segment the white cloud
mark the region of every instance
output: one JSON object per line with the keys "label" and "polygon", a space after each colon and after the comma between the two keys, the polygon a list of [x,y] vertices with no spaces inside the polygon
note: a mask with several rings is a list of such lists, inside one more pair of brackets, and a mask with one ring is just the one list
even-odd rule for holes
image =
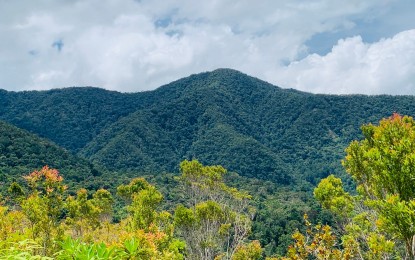
{"label": "white cloud", "polygon": [[274,80],[282,83],[282,86],[295,88],[306,91],[311,91],[315,93],[334,93],[349,94],[353,93],[374,94],[415,94],[415,30],[410,30],[399,33],[392,38],[383,39],[378,42],[370,44],[364,42],[360,36],[339,40],[336,46],[334,46],[331,52],[326,55],[322,56],[315,54],[310,55],[300,61],[294,62],[284,68],[275,76]]}
{"label": "white cloud", "polygon": [[[306,41],[318,33],[346,31],[359,25],[358,20],[382,16],[392,6],[403,1],[387,0],[383,1],[373,0],[364,1],[318,0],[311,1],[293,0],[264,0],[253,2],[249,0],[234,1],[228,0],[205,1],[179,0],[154,1],[146,0],[137,1],[99,0],[67,1],[47,0],[27,1],[0,1],[0,32],[3,36],[0,42],[0,87],[12,90],[31,89],[44,89],[60,87],[89,85],[122,91],[138,91],[151,89],[190,74],[225,67],[234,68],[279,85],[302,88],[307,91],[326,91],[336,93],[336,88],[330,89],[307,74],[315,67],[325,69],[321,74],[331,75],[333,70],[315,55],[302,59],[308,55]],[[350,74],[355,64],[347,54],[344,58],[340,53],[342,48],[358,48],[360,40],[352,38],[340,43],[334,48],[340,48],[335,55],[329,54],[320,58],[326,60],[332,57],[333,62],[343,63],[336,70],[348,69]],[[344,92],[361,91],[361,88],[350,88],[344,84]],[[372,81],[379,81],[382,75],[372,74]],[[363,59],[367,44],[360,43]],[[53,44],[61,41],[63,47],[59,50]],[[285,64],[301,59],[286,68]],[[362,70],[355,68],[355,76]]]}

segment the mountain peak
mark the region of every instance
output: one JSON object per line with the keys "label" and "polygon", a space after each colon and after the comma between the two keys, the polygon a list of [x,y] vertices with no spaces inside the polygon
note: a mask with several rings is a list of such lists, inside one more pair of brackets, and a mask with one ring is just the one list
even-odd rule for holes
{"label": "mountain peak", "polygon": [[165,85],[155,90],[158,95],[169,95],[172,97],[176,97],[196,91],[218,91],[222,92],[225,91],[239,96],[244,94],[250,94],[257,91],[272,91],[281,90],[281,88],[259,79],[248,75],[235,69],[225,68],[219,68],[212,71],[204,72],[190,75],[190,76],[180,79]]}
{"label": "mountain peak", "polygon": [[234,74],[244,75],[248,76],[240,71],[234,69],[228,68],[218,68],[214,70],[209,73],[222,73],[231,74],[229,75]]}

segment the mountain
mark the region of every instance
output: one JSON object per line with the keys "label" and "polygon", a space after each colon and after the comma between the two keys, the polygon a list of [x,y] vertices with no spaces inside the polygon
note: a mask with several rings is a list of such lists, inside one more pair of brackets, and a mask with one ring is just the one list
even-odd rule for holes
{"label": "mountain", "polygon": [[196,158],[205,164],[219,164],[246,177],[255,177],[285,184],[304,180],[313,184],[319,179],[333,172],[342,173],[340,162],[344,155],[344,149],[352,140],[360,137],[360,126],[365,123],[375,123],[381,118],[390,116],[394,112],[410,115],[415,115],[414,96],[317,95],[278,87],[231,69],[219,69],[214,71],[194,75],[171,83],[152,91],[130,94],[107,91],[95,88],[72,88],[38,92],[34,91],[14,92],[0,91],[0,119],[49,139],[63,147],[113,171],[158,173],[176,171],[180,160]]}
{"label": "mountain", "polygon": [[96,177],[103,173],[95,167],[88,161],[75,156],[71,153],[51,142],[35,135],[4,122],[0,120],[0,180],[1,186],[0,191],[4,191],[12,181],[22,181],[21,176],[26,175],[33,171],[41,168],[46,165],[59,170],[69,184],[76,184],[71,186],[83,185],[90,186],[88,183],[93,182]]}
{"label": "mountain", "polygon": [[125,116],[139,108],[141,99],[137,99],[132,95],[88,87],[81,88],[72,88],[58,89],[47,91],[32,91],[14,92],[0,91],[0,118],[12,124],[49,139],[69,150],[76,152],[83,147],[90,141],[104,128],[117,120],[121,117]]}
{"label": "mountain", "polygon": [[97,163],[113,168],[132,170],[139,168],[149,171],[175,171],[179,161],[188,158],[197,158],[207,164],[220,164],[247,177],[257,177],[286,184],[296,179],[305,179],[313,183],[332,172],[342,172],[340,161],[344,155],[343,151],[350,141],[359,137],[360,127],[363,123],[376,122],[381,118],[389,116],[395,111],[405,114],[414,114],[414,97],[372,96],[353,95],[347,96],[314,95],[293,90],[282,89],[257,79],[235,71],[223,69],[188,77],[162,87],[154,93],[170,92],[171,99],[165,99],[148,108],[141,109],[121,119],[106,129],[81,150],[81,154]]}

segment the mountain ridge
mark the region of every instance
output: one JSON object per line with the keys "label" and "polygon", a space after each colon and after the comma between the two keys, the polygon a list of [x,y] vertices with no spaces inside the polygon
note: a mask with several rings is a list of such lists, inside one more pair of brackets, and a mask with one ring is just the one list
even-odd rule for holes
{"label": "mountain ridge", "polygon": [[[108,188],[114,193],[118,185],[127,183],[132,177],[143,176],[161,190],[167,202],[162,207],[171,210],[173,206],[183,202],[183,191],[175,177],[180,162],[185,159],[197,159],[205,165],[221,164],[231,172],[224,177],[231,186],[249,192],[253,197],[256,213],[253,223],[251,239],[260,241],[268,257],[275,253],[284,254],[291,241],[292,233],[303,227],[303,214],[310,216],[310,222],[329,223],[334,220],[312,199],[312,190],[321,178],[333,173],[343,178],[346,189],[353,190],[353,185],[345,174],[340,162],[344,157],[344,150],[352,140],[361,138],[360,130],[361,124],[376,123],[382,118],[391,116],[393,112],[415,116],[415,96],[328,95],[307,93],[290,89],[282,89],[266,82],[233,70],[221,69],[215,71],[192,75],[165,85],[156,90],[136,93],[123,93],[90,87],[77,87],[44,91],[8,92],[0,89],[0,191],[1,195],[11,181],[22,180],[21,176],[46,164],[59,170],[63,175],[73,196],[77,188],[84,187],[91,191],[101,188]],[[116,221],[125,213],[117,202]]]}
{"label": "mountain ridge", "polygon": [[5,190],[12,181],[22,182],[21,176],[26,175],[47,165],[53,168],[58,168],[71,187],[81,185],[90,186],[93,178],[102,175],[103,172],[88,161],[82,158],[76,156],[48,140],[37,136],[25,130],[16,127],[0,120],[0,179],[2,183],[0,193]]}
{"label": "mountain ridge", "polygon": [[218,69],[213,71],[196,74],[174,81],[155,90],[135,93],[123,93],[93,88],[82,89],[78,88],[40,92],[0,92],[0,101],[5,100],[0,107],[0,119],[35,133],[112,170],[155,172],[176,172],[180,160],[197,158],[206,164],[220,164],[247,177],[257,177],[281,183],[289,183],[295,179],[314,183],[331,172],[343,172],[339,162],[344,155],[343,151],[350,141],[360,137],[359,128],[363,123],[377,122],[380,118],[389,116],[394,112],[411,115],[415,113],[414,96],[403,96],[329,95],[308,93],[290,89],[283,89],[266,82],[231,69]]}

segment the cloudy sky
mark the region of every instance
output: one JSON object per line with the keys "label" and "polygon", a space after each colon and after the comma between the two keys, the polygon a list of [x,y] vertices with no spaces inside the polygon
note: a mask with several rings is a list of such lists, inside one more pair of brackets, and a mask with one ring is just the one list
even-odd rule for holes
{"label": "cloudy sky", "polygon": [[374,94],[415,94],[415,4],[414,0],[215,0],[208,1],[176,0],[0,0],[0,88],[11,90],[36,90],[74,86],[93,86],[125,92],[150,90],[185,76],[218,68],[233,68],[285,88],[292,88],[315,93],[347,94],[351,93]]}

